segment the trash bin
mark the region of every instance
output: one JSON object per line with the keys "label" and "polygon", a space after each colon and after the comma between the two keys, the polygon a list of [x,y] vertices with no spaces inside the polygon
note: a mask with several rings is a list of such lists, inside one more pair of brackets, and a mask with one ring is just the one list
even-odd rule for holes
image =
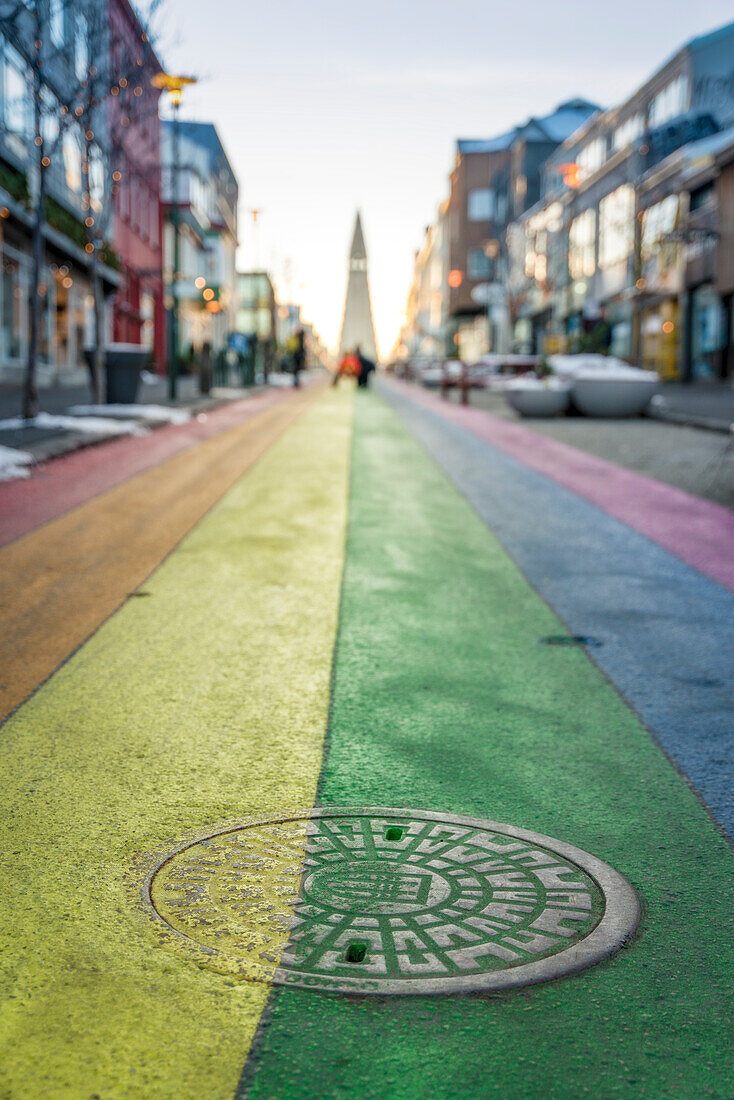
{"label": "trash bin", "polygon": [[106,399],[107,404],[132,404],[137,402],[141,371],[149,360],[149,350],[139,345],[117,343],[107,345],[105,349]]}
{"label": "trash bin", "polygon": [[[112,343],[105,346],[104,359],[106,383],[105,388],[105,399],[107,404],[135,404],[137,399],[141,371],[145,366],[149,358],[149,350],[139,345],[118,343]],[[93,352],[89,349],[85,349],[84,356],[91,371]]]}

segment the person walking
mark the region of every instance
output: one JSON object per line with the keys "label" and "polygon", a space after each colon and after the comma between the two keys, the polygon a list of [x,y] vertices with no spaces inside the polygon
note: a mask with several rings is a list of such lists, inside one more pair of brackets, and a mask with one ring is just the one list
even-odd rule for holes
{"label": "person walking", "polygon": [[374,362],[362,354],[361,348],[356,348],[356,356],[359,361],[360,368],[357,380],[358,387],[363,388],[367,388],[369,384],[369,375],[376,370],[376,366]]}
{"label": "person walking", "polygon": [[300,373],[305,369],[305,359],[306,355],[305,348],[305,334],[303,328],[299,328],[295,333],[293,345],[292,358],[293,386],[300,387]]}

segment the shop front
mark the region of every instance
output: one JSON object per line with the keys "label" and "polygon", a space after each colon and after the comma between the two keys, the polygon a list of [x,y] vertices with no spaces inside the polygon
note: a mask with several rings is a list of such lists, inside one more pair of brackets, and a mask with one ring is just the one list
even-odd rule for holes
{"label": "shop front", "polygon": [[715,380],[724,377],[726,365],[726,354],[728,341],[727,322],[727,311],[713,284],[704,284],[693,289],[689,294],[690,324],[690,351],[689,364],[690,380],[695,381]]}
{"label": "shop front", "polygon": [[655,371],[665,380],[677,380],[679,376],[680,349],[681,345],[680,320],[680,310],[678,299],[669,298],[653,303],[649,303],[642,307],[640,315],[640,361],[643,368]]}

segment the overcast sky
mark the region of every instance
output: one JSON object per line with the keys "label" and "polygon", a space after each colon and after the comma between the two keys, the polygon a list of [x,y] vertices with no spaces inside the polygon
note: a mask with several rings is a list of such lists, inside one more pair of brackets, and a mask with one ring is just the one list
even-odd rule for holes
{"label": "overcast sky", "polygon": [[[687,39],[734,19],[733,0],[615,0],[606,10],[596,2],[437,0],[259,0],[168,0],[159,22],[161,60],[169,69],[197,75],[201,82],[187,94],[181,116],[214,122],[240,182],[240,268],[269,267],[280,297],[302,301],[305,315],[332,346],[338,338],[345,287],[347,253],[356,208],[362,211],[369,257],[373,307],[381,351],[387,355],[397,334],[410,281],[414,252],[445,194],[456,137],[488,137],[577,95],[610,107],[625,97]],[[262,208],[258,245],[249,218],[250,208]]]}

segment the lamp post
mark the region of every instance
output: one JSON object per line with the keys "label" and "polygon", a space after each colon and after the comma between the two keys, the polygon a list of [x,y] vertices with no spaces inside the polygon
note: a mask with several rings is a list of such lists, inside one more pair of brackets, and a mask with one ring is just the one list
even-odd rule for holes
{"label": "lamp post", "polygon": [[195,78],[159,72],[150,79],[153,86],[170,94],[173,109],[171,196],[171,217],[173,229],[173,256],[170,289],[171,302],[170,315],[170,345],[168,359],[168,385],[169,399],[174,400],[177,396],[179,367],[178,296],[178,285],[180,277],[180,219],[179,196],[180,150],[179,111],[184,87],[197,83]]}

